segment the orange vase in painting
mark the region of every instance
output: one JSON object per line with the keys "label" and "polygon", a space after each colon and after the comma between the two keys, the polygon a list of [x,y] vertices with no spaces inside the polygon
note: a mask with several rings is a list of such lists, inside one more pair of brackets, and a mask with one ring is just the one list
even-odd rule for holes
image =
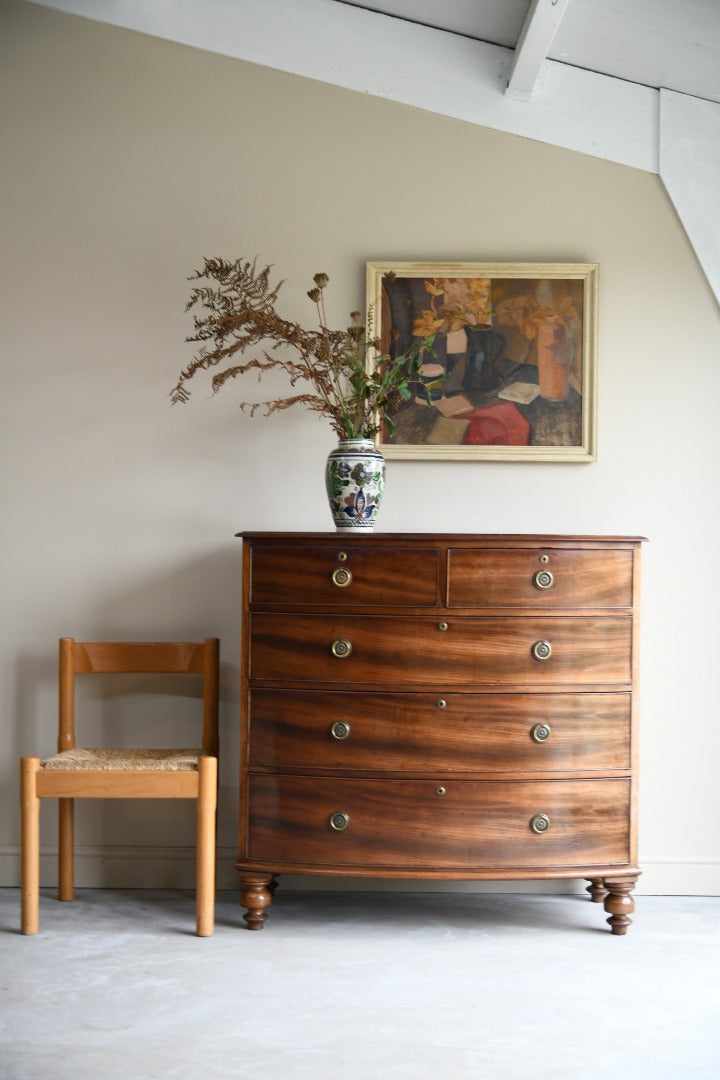
{"label": "orange vase in painting", "polygon": [[562,401],[567,398],[569,390],[567,336],[563,320],[558,316],[551,316],[538,328],[537,339],[537,351],[538,377],[541,397],[551,401]]}

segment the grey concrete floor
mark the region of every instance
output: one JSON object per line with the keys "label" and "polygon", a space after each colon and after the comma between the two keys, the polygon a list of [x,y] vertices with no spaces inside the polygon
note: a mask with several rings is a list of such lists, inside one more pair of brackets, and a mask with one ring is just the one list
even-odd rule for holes
{"label": "grey concrete floor", "polygon": [[639,897],[633,925],[625,938],[611,936],[601,907],[580,896],[415,893],[285,892],[279,888],[265,929],[255,934],[242,928],[237,894],[224,892],[218,897],[216,934],[208,939],[194,937],[194,897],[186,892],[81,890],[73,904],[61,904],[43,889],[40,935],[28,939],[18,934],[19,890],[0,889],[0,1077],[4,1080],[144,1080],[186,1078],[249,1080],[385,1080],[504,1080],[588,1078],[643,1080],[686,1080],[720,1078],[720,898]]}

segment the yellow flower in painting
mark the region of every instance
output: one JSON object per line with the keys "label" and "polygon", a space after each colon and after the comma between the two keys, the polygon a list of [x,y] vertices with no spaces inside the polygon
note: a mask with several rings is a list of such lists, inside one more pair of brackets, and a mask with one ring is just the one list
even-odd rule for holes
{"label": "yellow flower in painting", "polygon": [[519,286],[525,288],[525,292],[514,294],[514,288],[507,283],[489,278],[429,278],[423,281],[424,288],[431,298],[429,307],[419,312],[413,323],[413,333],[417,336],[433,336],[439,333],[451,334],[470,326],[515,326],[529,342],[537,337],[539,327],[549,320],[559,321],[567,327],[571,321],[580,318],[572,293],[572,282],[546,280],[540,284],[525,281]]}
{"label": "yellow flower in painting", "polygon": [[492,324],[491,280],[486,278],[480,279],[469,279],[468,284],[468,289],[467,310],[474,315],[477,324]]}
{"label": "yellow flower in painting", "polygon": [[516,326],[527,339],[532,340],[536,335],[536,327],[531,318],[532,312],[538,309],[537,301],[531,295],[521,295],[508,298],[499,302],[496,309],[498,324]]}
{"label": "yellow flower in painting", "polygon": [[442,323],[443,332],[447,334],[453,333],[463,329],[467,325],[474,325],[474,317],[464,312],[448,313]]}
{"label": "yellow flower in painting", "polygon": [[488,325],[492,323],[492,315],[491,278],[447,278],[425,280],[424,285],[427,292],[433,297],[430,308],[424,310],[416,317],[413,328],[415,334],[453,333],[469,325]]}
{"label": "yellow flower in painting", "polygon": [[566,292],[556,300],[554,307],[556,313],[566,321],[578,318],[578,312],[569,293]]}
{"label": "yellow flower in painting", "polygon": [[439,332],[443,326],[444,322],[442,318],[437,316],[436,312],[432,309],[425,309],[415,319],[413,325],[413,334],[418,337],[430,337]]}
{"label": "yellow flower in painting", "polygon": [[539,327],[548,321],[554,319],[567,326],[570,320],[578,318],[578,313],[569,291],[565,289],[551,297],[552,306],[541,304],[533,294],[525,294],[509,297],[496,303],[497,323],[501,325],[517,327],[527,340],[532,341],[537,337]]}

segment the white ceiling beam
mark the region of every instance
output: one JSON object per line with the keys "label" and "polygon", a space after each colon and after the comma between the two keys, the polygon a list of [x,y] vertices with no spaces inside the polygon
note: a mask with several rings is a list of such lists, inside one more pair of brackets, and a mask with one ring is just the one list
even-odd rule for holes
{"label": "white ceiling beam", "polygon": [[541,69],[548,55],[557,30],[570,0],[533,0],[527,15],[515,50],[513,63],[507,85],[506,95],[518,100],[529,100],[536,86]]}

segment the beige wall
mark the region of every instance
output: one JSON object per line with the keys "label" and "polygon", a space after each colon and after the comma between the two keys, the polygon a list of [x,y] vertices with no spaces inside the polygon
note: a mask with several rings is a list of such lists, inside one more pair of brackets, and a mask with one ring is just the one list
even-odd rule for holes
{"label": "beige wall", "polygon": [[[220,635],[223,659],[221,884],[233,881],[240,582],[238,529],[330,529],[322,482],[322,463],[334,440],[327,425],[302,411],[254,421],[239,412],[240,387],[212,399],[199,383],[188,406],[170,409],[167,394],[188,357],[187,277],[206,255],[261,255],[285,278],[284,311],[302,320],[313,316],[305,291],[317,269],[330,273],[333,322],[363,303],[366,259],[597,261],[600,265],[598,461],[588,466],[392,462],[380,525],[383,529],[645,533],[641,830],[641,862],[648,891],[720,891],[716,762],[720,757],[720,712],[713,678],[718,650],[717,488],[720,313],[659,181],[646,173],[10,0],[0,6],[2,391],[3,600],[0,646],[3,742],[0,881],[17,881],[17,756],[52,749],[56,637]],[[159,811],[149,834],[131,806],[79,815],[79,881],[171,883],[193,879],[183,834]],[[51,808],[42,833],[48,851],[55,841]],[[144,854],[138,877],[125,855]]]}

